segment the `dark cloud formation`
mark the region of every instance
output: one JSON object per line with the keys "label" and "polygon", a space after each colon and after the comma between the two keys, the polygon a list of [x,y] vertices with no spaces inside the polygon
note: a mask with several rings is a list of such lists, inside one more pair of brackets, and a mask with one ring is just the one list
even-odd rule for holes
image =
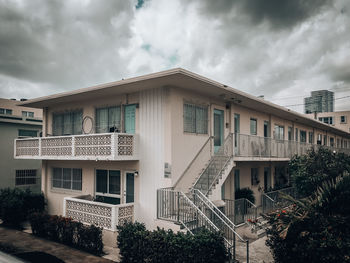
{"label": "dark cloud formation", "polygon": [[[0,97],[25,97],[29,98],[98,84],[176,67],[182,67],[254,95],[265,95],[266,99],[284,105],[299,104],[303,102],[303,96],[309,96],[310,90],[325,89],[332,89],[342,96],[350,93],[350,37],[350,0],[344,0],[191,0],[135,0],[131,1],[89,0],[51,1],[37,0],[0,0]],[[342,104],[338,109],[350,108],[343,99]],[[292,108],[301,111],[304,107]]]}
{"label": "dark cloud formation", "polygon": [[239,11],[249,16],[252,22],[256,24],[266,21],[268,21],[273,28],[288,28],[296,25],[304,21],[308,18],[316,14],[326,5],[330,4],[332,0],[257,0],[219,0],[215,1],[205,0],[200,2],[202,3],[205,13],[214,15],[215,16],[221,15],[227,13],[231,13],[232,9],[239,9]]}

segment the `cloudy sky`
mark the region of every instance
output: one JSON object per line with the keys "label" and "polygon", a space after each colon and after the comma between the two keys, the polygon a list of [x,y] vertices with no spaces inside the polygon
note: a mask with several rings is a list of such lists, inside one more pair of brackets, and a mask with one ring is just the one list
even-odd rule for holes
{"label": "cloudy sky", "polygon": [[298,111],[303,111],[303,100],[312,90],[327,89],[334,91],[336,99],[336,110],[350,109],[350,83],[350,0],[186,0],[129,0],[49,0],[0,0],[0,97],[9,98],[31,98],[80,88],[177,67],[181,67],[257,96],[264,95],[266,99]]}

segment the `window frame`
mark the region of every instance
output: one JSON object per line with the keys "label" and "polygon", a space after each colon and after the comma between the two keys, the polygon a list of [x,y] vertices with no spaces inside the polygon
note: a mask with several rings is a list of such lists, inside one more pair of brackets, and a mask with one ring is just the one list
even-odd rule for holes
{"label": "window frame", "polygon": [[[186,133],[193,134],[208,135],[208,130],[209,120],[208,116],[209,114],[209,109],[208,105],[194,104],[195,103],[185,102],[183,104],[183,132]],[[191,109],[191,114],[188,114],[187,110],[188,110]]]}
{"label": "window frame", "polygon": [[34,112],[28,111],[22,111],[22,117],[29,118],[34,118]]}
{"label": "window frame", "polygon": [[[346,124],[347,122],[347,116],[345,115],[341,116],[340,117],[340,124]],[[344,120],[341,119],[344,118]]]}
{"label": "window frame", "polygon": [[[99,134],[99,133],[103,133],[122,132],[123,130],[123,119],[122,121],[123,115],[123,105],[119,104],[119,105],[108,106],[100,107],[96,107],[95,110],[95,132]],[[99,119],[98,115],[99,116],[98,112],[106,109],[107,113],[107,121],[105,127],[99,127],[102,125],[98,124]],[[117,125],[109,125],[111,124],[112,116],[112,110],[114,109],[119,109],[119,124]],[[102,129],[106,129],[106,131],[101,131]]]}
{"label": "window frame", "polygon": [[259,184],[260,183],[259,178],[259,168],[257,167],[252,167],[251,170],[251,186],[255,186]]}
{"label": "window frame", "polygon": [[[277,124],[275,124],[274,129],[274,139],[276,140],[283,141],[285,136],[284,129],[285,127],[281,125]],[[278,130],[278,134],[277,132]],[[282,134],[281,132],[282,130]]]}
{"label": "window frame", "polygon": [[307,143],[307,131],[305,130],[300,130],[300,143]]}
{"label": "window frame", "polygon": [[[255,135],[256,137],[258,130],[258,125],[257,118],[252,118],[251,116],[250,121],[250,135]],[[255,133],[254,130],[252,128],[254,126],[255,126]],[[252,123],[254,123],[255,121],[255,125],[253,125],[252,127]]]}
{"label": "window frame", "polygon": [[[22,129],[18,129],[18,138],[29,138],[38,137],[38,130],[32,130]],[[35,136],[28,135],[29,134],[25,135],[21,134],[22,131],[22,133],[25,132],[31,132],[33,133],[31,134]],[[35,135],[34,134],[35,132]]]}
{"label": "window frame", "polygon": [[[35,169],[18,169],[20,170],[15,170],[15,186],[28,186],[37,185],[38,181],[37,183],[38,176],[37,178],[37,170]],[[22,180],[24,181],[24,183],[17,183]],[[33,183],[28,183],[28,181],[31,182]],[[31,174],[32,173],[34,174]]]}
{"label": "window frame", "polygon": [[[122,203],[122,199],[123,197],[122,193],[123,189],[122,183],[122,171],[120,170],[99,169],[96,169],[95,172],[95,192],[95,196],[103,196],[115,198],[119,198],[120,200],[120,204]],[[107,192],[103,193],[104,192],[98,192],[97,189],[97,171],[100,171],[107,171],[107,175],[106,188]],[[115,171],[119,172],[119,194],[111,194],[110,191],[110,176],[111,176],[110,172],[117,172]]]}
{"label": "window frame", "polygon": [[[83,175],[82,168],[76,168],[56,167],[52,167],[51,182],[51,188],[57,190],[62,190],[77,191],[81,192],[82,190]],[[64,179],[64,171],[68,171],[66,170],[70,170],[70,180]],[[61,171],[61,175],[60,179],[55,178],[55,170],[57,171],[59,168]],[[74,176],[74,171],[79,171],[80,180],[74,180]],[[74,181],[76,182],[80,182],[80,189],[74,188],[73,189],[74,183]],[[70,184],[70,188],[64,187],[64,183],[66,183],[69,182]],[[55,186],[55,181],[58,182],[60,182],[61,186],[59,188],[56,184]]]}
{"label": "window frame", "polygon": [[[56,112],[52,113],[52,132],[53,136],[64,136],[75,135],[79,135],[83,133],[83,127],[82,123],[83,119],[83,111],[84,110],[80,109],[78,110],[74,110],[62,112]],[[69,116],[70,123],[70,127],[65,124],[66,118],[65,120],[65,116]],[[67,134],[65,129],[70,129],[70,130]],[[61,123],[61,127],[58,127],[59,123],[60,121]],[[78,132],[77,126],[81,129]],[[79,118],[75,118],[79,113]],[[80,118],[80,122],[79,124],[79,120]]]}

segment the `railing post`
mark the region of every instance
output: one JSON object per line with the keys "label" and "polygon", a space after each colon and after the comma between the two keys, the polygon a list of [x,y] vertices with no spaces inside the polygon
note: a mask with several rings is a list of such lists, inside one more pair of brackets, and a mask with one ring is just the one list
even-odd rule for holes
{"label": "railing post", "polygon": [[111,136],[111,151],[112,157],[111,155],[112,160],[116,160],[116,153],[117,149],[116,142],[116,137],[117,137],[119,136],[114,133],[112,133]]}
{"label": "railing post", "polygon": [[41,138],[39,138],[38,145],[39,149],[38,150],[38,156],[41,157],[41,152],[42,154],[41,147]]}
{"label": "railing post", "polygon": [[114,231],[116,230],[116,223],[118,216],[117,217],[117,213],[116,209],[117,210],[115,206],[114,206],[110,209],[112,209],[111,224],[111,228],[113,232]]}
{"label": "railing post", "polygon": [[180,196],[178,192],[177,193],[177,201],[178,205],[177,214],[177,222],[181,221],[180,220]]}
{"label": "railing post", "polygon": [[249,263],[249,240],[246,240],[247,256],[247,263]]}
{"label": "railing post", "polygon": [[72,143],[71,148],[72,146],[72,152],[71,150],[72,154],[72,157],[76,156],[75,155],[75,151],[76,153],[75,148],[75,137],[73,134],[72,139]]}

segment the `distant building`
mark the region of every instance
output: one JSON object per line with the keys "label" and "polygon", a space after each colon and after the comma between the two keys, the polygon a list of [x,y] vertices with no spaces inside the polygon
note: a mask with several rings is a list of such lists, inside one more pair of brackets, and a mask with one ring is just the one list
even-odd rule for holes
{"label": "distant building", "polygon": [[13,145],[14,139],[20,138],[39,137],[42,129],[42,110],[19,106],[16,106],[20,101],[4,99],[0,98],[0,150],[0,167],[1,171],[0,176],[0,188],[12,187],[28,188],[37,192],[41,190],[41,183],[40,179],[41,171],[41,160],[20,160],[14,158],[14,149]]}
{"label": "distant building", "polygon": [[308,97],[304,99],[305,109],[305,113],[307,114],[317,112],[333,112],[334,110],[334,92],[333,92],[326,90],[319,90],[317,91],[312,91],[311,93],[311,97]]}
{"label": "distant building", "polygon": [[336,111],[334,112],[326,112],[318,113],[306,114],[310,117],[320,121],[324,123],[332,125],[339,129],[341,129],[347,132],[350,132],[350,111]]}

